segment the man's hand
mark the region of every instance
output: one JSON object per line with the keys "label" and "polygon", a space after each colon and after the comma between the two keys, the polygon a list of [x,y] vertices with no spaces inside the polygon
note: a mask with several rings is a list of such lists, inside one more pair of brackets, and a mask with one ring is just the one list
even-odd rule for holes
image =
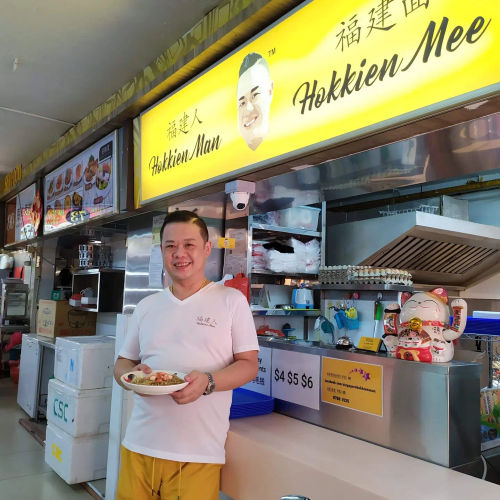
{"label": "man's hand", "polygon": [[147,365],[143,364],[138,360],[135,361],[124,358],[119,357],[115,363],[114,372],[114,376],[117,383],[126,390],[130,390],[124,386],[121,380],[121,376],[126,373],[133,371],[141,371],[147,374],[151,373],[151,368]]}
{"label": "man's hand", "polygon": [[133,367],[133,369],[129,371],[141,371],[146,374],[148,374],[152,372],[152,370],[149,366],[145,364],[140,363]]}
{"label": "man's hand", "polygon": [[204,373],[199,371],[193,371],[187,375],[186,374],[185,380],[190,383],[183,389],[175,392],[171,394],[172,398],[179,404],[187,404],[196,401],[205,391],[209,382],[208,376]]}

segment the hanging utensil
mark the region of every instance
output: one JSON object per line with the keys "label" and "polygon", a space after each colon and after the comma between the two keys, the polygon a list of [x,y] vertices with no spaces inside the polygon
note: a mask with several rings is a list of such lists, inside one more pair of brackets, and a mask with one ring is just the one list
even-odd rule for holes
{"label": "hanging utensil", "polygon": [[380,319],[382,318],[383,312],[384,309],[381,301],[382,297],[383,296],[379,293],[377,297],[377,299],[374,304],[374,329],[371,337],[375,337]]}

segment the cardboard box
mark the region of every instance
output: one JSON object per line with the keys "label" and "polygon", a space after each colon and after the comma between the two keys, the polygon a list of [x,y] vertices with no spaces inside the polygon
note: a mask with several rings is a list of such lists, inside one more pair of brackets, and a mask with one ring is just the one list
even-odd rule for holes
{"label": "cardboard box", "polygon": [[96,313],[72,308],[67,301],[40,300],[37,321],[37,334],[53,338],[60,336],[72,336],[95,335],[96,331]]}

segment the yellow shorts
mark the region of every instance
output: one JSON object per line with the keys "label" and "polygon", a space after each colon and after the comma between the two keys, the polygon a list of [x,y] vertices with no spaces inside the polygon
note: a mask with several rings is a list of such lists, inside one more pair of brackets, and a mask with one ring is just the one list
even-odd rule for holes
{"label": "yellow shorts", "polygon": [[151,457],[130,451],[122,446],[121,451],[121,467],[118,484],[116,500],[179,500],[219,500],[221,464],[215,464],[180,462]]}

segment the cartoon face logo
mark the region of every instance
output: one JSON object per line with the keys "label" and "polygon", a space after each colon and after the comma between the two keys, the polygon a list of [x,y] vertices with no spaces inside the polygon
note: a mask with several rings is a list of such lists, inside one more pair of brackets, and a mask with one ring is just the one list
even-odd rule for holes
{"label": "cartoon face logo", "polygon": [[239,132],[251,150],[256,150],[268,133],[269,129],[269,121],[270,107],[273,95],[273,86],[267,62],[260,54],[254,53],[250,53],[244,58],[239,71],[239,77],[237,91],[238,121]]}

